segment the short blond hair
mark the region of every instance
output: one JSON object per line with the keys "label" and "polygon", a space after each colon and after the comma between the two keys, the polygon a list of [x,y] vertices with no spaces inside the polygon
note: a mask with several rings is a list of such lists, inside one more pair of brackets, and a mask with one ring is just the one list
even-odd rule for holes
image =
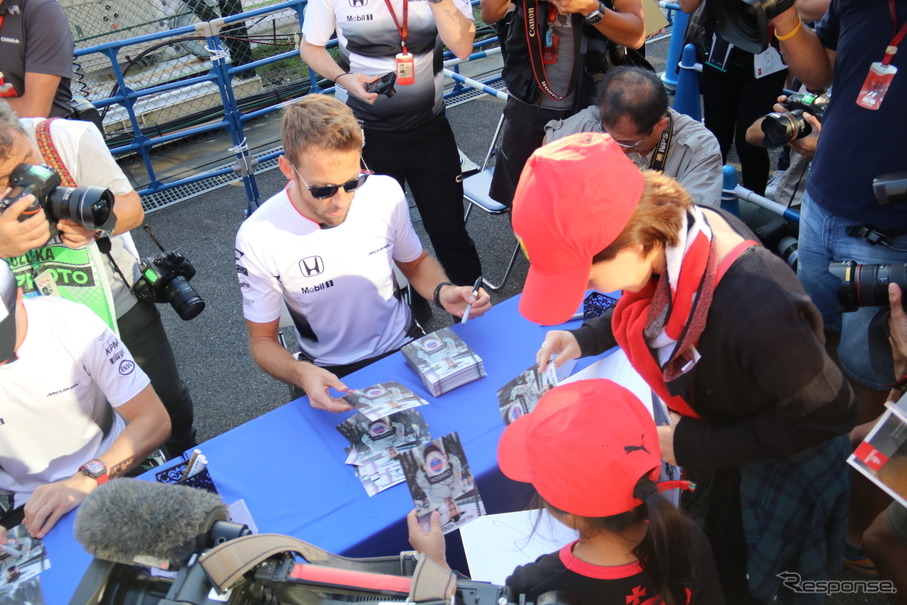
{"label": "short blond hair", "polygon": [[350,108],[335,98],[319,94],[309,94],[286,108],[282,117],[281,137],[285,155],[294,166],[300,154],[312,148],[317,148],[333,151],[349,151],[361,148],[363,139],[361,128]]}

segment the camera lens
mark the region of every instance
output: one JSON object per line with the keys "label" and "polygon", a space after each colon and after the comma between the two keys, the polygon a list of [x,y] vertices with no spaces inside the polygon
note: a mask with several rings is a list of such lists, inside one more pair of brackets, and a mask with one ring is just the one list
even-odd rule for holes
{"label": "camera lens", "polygon": [[186,278],[182,276],[176,276],[165,285],[164,290],[167,299],[180,318],[186,321],[192,319],[201,313],[205,307],[205,303],[197,293]]}
{"label": "camera lens", "polygon": [[810,124],[803,119],[802,110],[796,110],[789,112],[773,112],[766,115],[762,122],[761,127],[764,137],[763,142],[766,147],[771,148],[780,147],[794,140],[809,135],[812,130]]}
{"label": "camera lens", "polygon": [[777,246],[777,252],[782,259],[795,271],[797,270],[798,260],[798,240],[794,237],[788,236],[781,239]]}
{"label": "camera lens", "polygon": [[[853,261],[832,263],[829,268],[830,272],[843,281],[838,290],[838,299],[845,311],[856,311],[859,307],[880,306],[885,306],[889,304],[888,291],[888,285],[895,282],[903,290],[907,289],[907,264],[878,265],[872,264],[861,265]],[[901,301],[907,310],[907,297]]]}
{"label": "camera lens", "polygon": [[58,187],[49,194],[47,203],[49,212],[53,218],[58,219],[64,218],[69,219],[89,229],[95,230],[112,231],[116,223],[116,217],[113,212],[114,196],[110,190],[98,187]]}

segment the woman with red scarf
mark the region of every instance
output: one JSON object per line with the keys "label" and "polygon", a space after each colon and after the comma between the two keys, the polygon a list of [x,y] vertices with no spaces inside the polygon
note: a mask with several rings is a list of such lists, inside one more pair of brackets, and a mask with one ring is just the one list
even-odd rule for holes
{"label": "woman with red scarf", "polygon": [[[709,537],[728,603],[743,604],[806,596],[796,592],[801,581],[825,579],[842,561],[849,484],[846,457],[851,452],[847,435],[854,422],[852,391],[835,364],[825,353],[821,317],[786,263],[756,243],[754,235],[737,218],[715,209],[693,205],[688,194],[672,179],[654,171],[639,172],[608,135],[580,133],[538,149],[524,168],[514,200],[513,227],[531,262],[519,311],[533,322],[549,325],[565,322],[579,307],[587,289],[623,293],[613,311],[572,331],[550,331],[536,357],[543,367],[553,354],[558,365],[574,357],[602,354],[617,345],[673,414],[674,424],[658,429],[663,459],[683,466],[700,486],[693,501],[686,503]],[[807,600],[822,602],[822,596],[808,595]]]}

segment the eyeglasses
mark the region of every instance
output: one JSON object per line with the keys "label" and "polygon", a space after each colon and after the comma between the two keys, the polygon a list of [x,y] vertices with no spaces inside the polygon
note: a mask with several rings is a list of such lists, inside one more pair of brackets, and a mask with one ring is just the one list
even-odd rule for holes
{"label": "eyeglasses", "polygon": [[313,198],[321,200],[330,198],[337,194],[338,190],[342,188],[348,193],[354,192],[365,183],[370,173],[366,172],[361,173],[352,179],[342,184],[338,185],[309,186],[293,164],[293,170],[309,191]]}
{"label": "eyeglasses", "polygon": [[600,128],[602,132],[611,136],[615,143],[621,147],[627,149],[634,149],[641,144],[645,137],[642,137],[635,141],[631,141],[621,140],[614,137],[609,133],[607,129],[603,123],[601,123]]}

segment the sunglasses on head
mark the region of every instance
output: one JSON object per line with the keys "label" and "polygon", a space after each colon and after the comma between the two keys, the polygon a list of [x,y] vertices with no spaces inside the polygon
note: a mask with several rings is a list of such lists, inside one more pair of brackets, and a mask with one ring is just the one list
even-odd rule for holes
{"label": "sunglasses on head", "polygon": [[370,173],[364,172],[344,183],[337,185],[309,186],[293,164],[291,164],[295,173],[303,183],[313,198],[321,200],[330,198],[337,194],[338,190],[342,188],[349,193],[354,192],[365,183]]}

